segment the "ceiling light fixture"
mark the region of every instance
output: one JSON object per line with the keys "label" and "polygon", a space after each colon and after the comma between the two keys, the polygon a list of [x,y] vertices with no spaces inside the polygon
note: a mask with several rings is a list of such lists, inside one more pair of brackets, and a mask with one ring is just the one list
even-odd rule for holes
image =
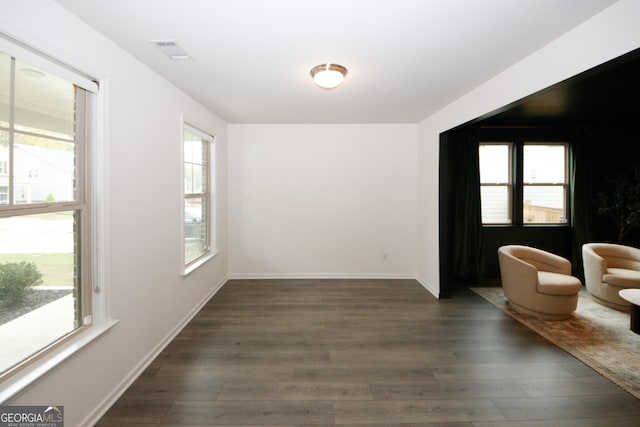
{"label": "ceiling light fixture", "polygon": [[347,73],[347,69],[343,66],[336,64],[326,63],[328,64],[321,64],[316,66],[311,69],[310,73],[316,84],[321,88],[329,90],[334,88],[341,84]]}

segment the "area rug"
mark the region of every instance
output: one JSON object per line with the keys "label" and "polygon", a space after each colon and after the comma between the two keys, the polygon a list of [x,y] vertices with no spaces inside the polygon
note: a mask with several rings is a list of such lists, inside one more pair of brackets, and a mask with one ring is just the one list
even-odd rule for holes
{"label": "area rug", "polygon": [[563,321],[550,321],[538,319],[530,315],[518,313],[508,304],[501,287],[490,287],[486,288],[472,288],[473,291],[540,335],[544,337],[640,400],[640,336],[629,330],[629,314],[614,310],[596,303],[585,290],[580,293],[578,306],[571,318]]}

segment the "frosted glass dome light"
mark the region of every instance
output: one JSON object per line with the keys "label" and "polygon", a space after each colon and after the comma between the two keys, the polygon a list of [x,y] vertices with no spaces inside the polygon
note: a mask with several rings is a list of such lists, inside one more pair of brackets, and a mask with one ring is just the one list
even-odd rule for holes
{"label": "frosted glass dome light", "polygon": [[328,63],[326,64],[321,64],[316,66],[311,69],[310,73],[313,78],[315,83],[321,88],[329,90],[334,88],[341,84],[347,73],[347,69],[341,65]]}

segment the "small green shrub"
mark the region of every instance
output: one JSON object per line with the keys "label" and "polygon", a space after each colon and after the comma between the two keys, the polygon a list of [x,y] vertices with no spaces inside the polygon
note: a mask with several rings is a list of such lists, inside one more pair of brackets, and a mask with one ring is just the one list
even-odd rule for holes
{"label": "small green shrub", "polygon": [[13,304],[22,302],[32,291],[34,286],[39,286],[42,282],[42,275],[38,270],[34,263],[22,261],[23,262],[15,262],[0,264],[0,302],[7,304]]}

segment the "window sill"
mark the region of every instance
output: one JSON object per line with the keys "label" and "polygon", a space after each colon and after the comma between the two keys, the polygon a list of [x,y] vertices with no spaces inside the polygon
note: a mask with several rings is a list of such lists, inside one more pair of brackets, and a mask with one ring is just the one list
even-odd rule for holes
{"label": "window sill", "polygon": [[522,225],[523,227],[532,228],[538,227],[543,228],[571,228],[571,225],[570,225],[566,223],[550,223],[546,224],[540,223],[526,223]]}
{"label": "window sill", "polygon": [[0,404],[3,404],[34,383],[98,338],[107,332],[119,322],[118,320],[111,320],[101,325],[92,327],[84,333],[80,334],[76,337],[45,356],[34,362],[20,371],[8,377],[2,384],[3,388],[0,392]]}
{"label": "window sill", "polygon": [[218,255],[219,251],[215,250],[203,256],[187,266],[185,266],[183,271],[182,276],[185,277],[205,264]]}

